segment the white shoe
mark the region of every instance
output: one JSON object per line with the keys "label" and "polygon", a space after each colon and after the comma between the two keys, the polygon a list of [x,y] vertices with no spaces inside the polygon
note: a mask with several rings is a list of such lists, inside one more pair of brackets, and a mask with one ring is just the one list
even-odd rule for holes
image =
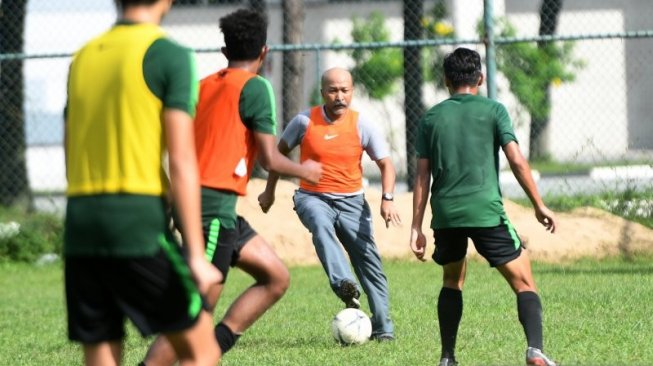
{"label": "white shoe", "polygon": [[551,360],[540,350],[532,347],[528,347],[526,351],[526,364],[534,366],[557,366],[555,362]]}

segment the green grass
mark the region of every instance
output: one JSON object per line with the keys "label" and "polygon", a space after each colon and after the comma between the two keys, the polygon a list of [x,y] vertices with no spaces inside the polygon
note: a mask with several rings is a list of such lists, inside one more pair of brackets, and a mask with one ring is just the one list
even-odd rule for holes
{"label": "green grass", "polygon": [[555,161],[550,159],[528,161],[531,168],[538,171],[542,174],[547,175],[576,174],[588,174],[592,168],[599,167],[612,167],[621,166],[644,165],[649,165],[651,161],[645,160],[626,160],[604,161],[596,162],[592,163],[564,162]]}
{"label": "green grass", "polygon": [[[580,207],[589,206],[601,209],[651,228],[653,228],[653,189],[643,191],[627,190],[620,192],[607,192],[602,194],[594,195],[562,196],[548,196],[543,198],[549,208],[555,211],[567,212]],[[514,201],[526,207],[531,207],[531,203],[528,199],[522,198]]]}
{"label": "green grass", "polygon": [[[385,262],[391,289],[391,309],[396,328],[397,341],[390,343],[371,342],[361,346],[339,347],[330,335],[330,319],[343,305],[330,291],[321,267],[292,267],[292,284],[286,296],[244,335],[236,347],[224,357],[222,365],[436,365],[440,351],[437,327],[436,303],[440,284],[440,269],[433,263]],[[653,365],[651,339],[653,332],[653,266],[650,258],[641,258],[631,262],[615,259],[601,261],[587,260],[563,265],[533,264],[544,307],[544,329],[546,350],[564,365]],[[0,365],[66,365],[81,364],[80,347],[67,341],[61,263],[41,267],[24,264],[5,264],[0,267]],[[481,262],[471,262],[464,293],[465,309],[458,340],[458,357],[462,365],[523,365],[525,342],[517,317],[514,295],[497,272]],[[129,325],[124,365],[135,365],[143,356],[151,339],[144,339]],[[222,314],[232,299],[250,284],[250,279],[239,271],[233,270],[216,314]],[[363,308],[368,309],[363,296]]]}

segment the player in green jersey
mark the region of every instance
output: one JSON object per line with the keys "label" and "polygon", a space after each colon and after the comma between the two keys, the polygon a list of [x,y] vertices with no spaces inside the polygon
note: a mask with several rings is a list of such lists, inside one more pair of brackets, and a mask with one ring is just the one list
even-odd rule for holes
{"label": "player in green jersey", "polygon": [[440,366],[457,365],[454,353],[457,333],[463,306],[462,290],[465,278],[467,242],[471,239],[480,255],[502,274],[516,294],[519,319],[527,337],[526,364],[541,366],[556,366],[543,352],[542,308],[531,270],[530,261],[514,228],[506,216],[499,186],[499,147],[503,150],[513,173],[533,204],[537,220],[552,233],[557,229],[554,214],[544,205],[531,174],[529,165],[520,151],[508,113],[502,104],[477,94],[483,78],[479,53],[465,48],[459,48],[446,57],[444,63],[445,82],[452,96],[428,110],[420,122],[416,147],[418,159],[413,199],[413,216],[410,241],[411,248],[418,259],[425,260],[426,237],[422,232],[422,222],[430,188],[433,219],[431,223],[435,240],[434,261],[443,267],[443,284],[438,301],[438,314],[442,347]]}

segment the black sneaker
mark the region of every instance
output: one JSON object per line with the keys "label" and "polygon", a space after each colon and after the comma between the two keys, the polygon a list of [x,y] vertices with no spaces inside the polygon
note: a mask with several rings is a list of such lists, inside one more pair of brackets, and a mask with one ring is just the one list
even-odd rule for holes
{"label": "black sneaker", "polygon": [[371,339],[380,342],[390,342],[395,340],[394,336],[390,334],[382,334],[378,335],[372,335]]}
{"label": "black sneaker", "polygon": [[458,366],[458,363],[454,360],[456,359],[448,358],[442,358],[440,361],[439,366]]}
{"label": "black sneaker", "polygon": [[360,301],[358,300],[360,296],[360,292],[357,288],[355,283],[349,280],[343,280],[341,283],[337,293],[339,297],[345,304],[347,308],[351,308],[360,309]]}

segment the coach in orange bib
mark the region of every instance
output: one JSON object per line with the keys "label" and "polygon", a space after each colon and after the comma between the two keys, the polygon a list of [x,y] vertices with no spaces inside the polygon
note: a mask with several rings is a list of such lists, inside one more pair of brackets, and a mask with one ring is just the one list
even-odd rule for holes
{"label": "coach in orange bib", "polygon": [[[359,308],[360,292],[340,243],[348,253],[355,272],[369,300],[373,327],[372,338],[381,341],[394,340],[394,329],[389,314],[389,301],[387,280],[382,267],[381,259],[373,238],[371,210],[364,197],[361,158],[364,150],[381,170],[383,195],[381,214],[387,225],[400,223],[400,218],[393,202],[393,194],[395,183],[395,171],[389,155],[389,150],[383,137],[371,122],[349,107],[353,94],[353,84],[351,75],[346,69],[334,68],[323,73],[321,89],[324,105],[316,106],[296,116],[289,124],[283,134],[278,146],[281,153],[288,154],[295,146],[300,145],[300,161],[313,160],[322,163],[323,173],[317,185],[302,180],[293,198],[297,214],[304,225],[312,233],[314,246],[327,275],[332,289],[347,307]],[[265,191],[258,197],[262,210],[266,213],[273,203],[278,174],[270,174]]]}

